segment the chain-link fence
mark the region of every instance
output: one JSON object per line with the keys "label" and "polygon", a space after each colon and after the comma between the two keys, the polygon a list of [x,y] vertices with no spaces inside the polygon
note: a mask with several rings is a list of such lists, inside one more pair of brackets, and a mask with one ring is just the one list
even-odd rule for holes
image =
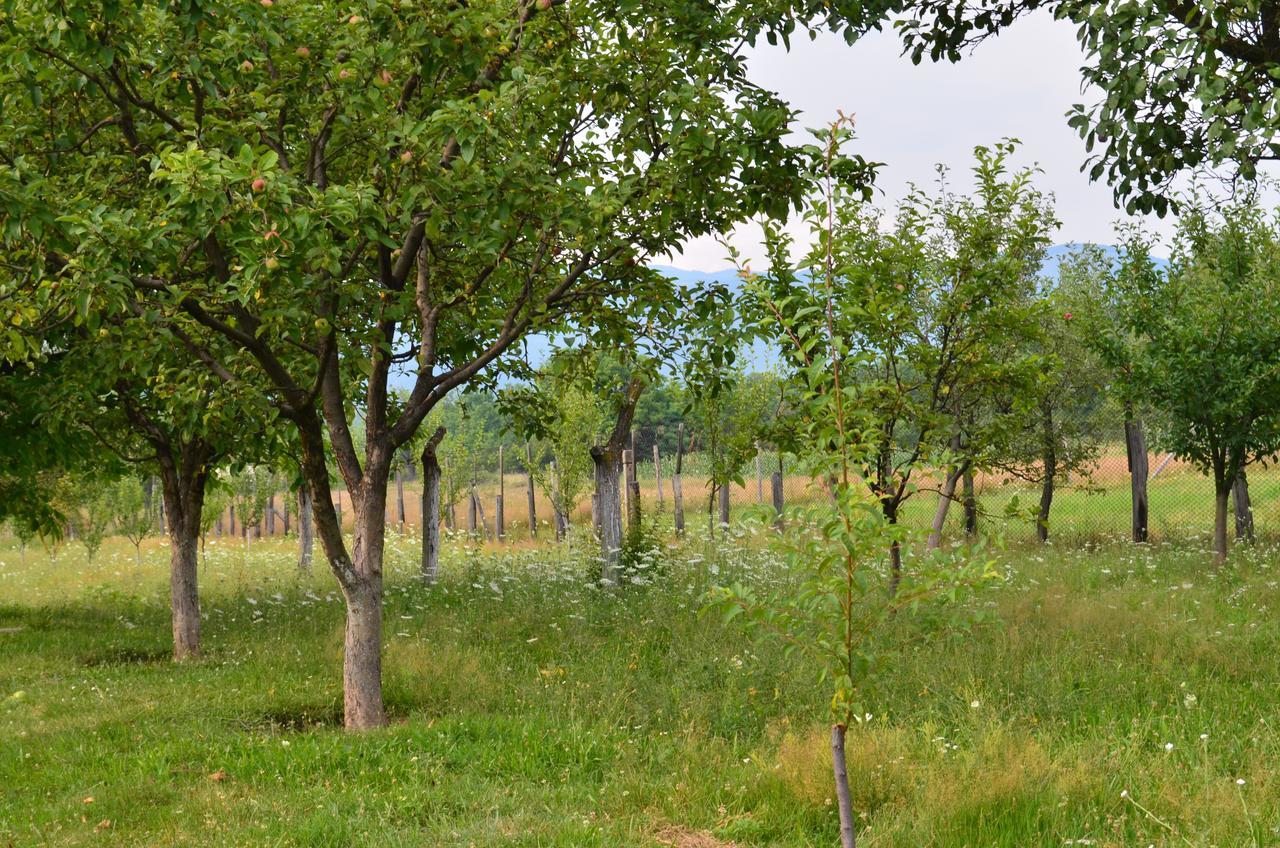
{"label": "chain-link fence", "polygon": [[[1054,476],[1050,504],[1041,512],[1045,491],[1043,463],[1032,462],[1023,467],[986,467],[958,476],[943,524],[942,538],[953,541],[972,533],[996,536],[1013,545],[1038,542],[1041,523],[1048,538],[1058,545],[1083,545],[1134,538],[1133,483],[1123,424],[1098,434],[1088,460]],[[681,451],[665,427],[660,431],[637,430],[634,435],[635,472],[643,516],[660,533],[674,533],[681,522],[686,533],[706,533],[719,527],[726,513],[731,524],[746,520],[770,522],[779,504],[785,509],[830,505],[830,491],[822,482],[798,474],[792,457],[764,445],[745,460],[723,498],[712,484],[711,463],[691,428]],[[583,531],[594,525],[591,477],[573,482],[573,496],[563,498],[555,473],[529,474],[523,448],[512,445],[503,450],[500,476],[498,452],[478,458],[461,479],[446,466],[440,518],[447,529],[495,540],[500,534],[508,543],[554,539],[557,534],[553,495],[560,494],[568,526]],[[1152,541],[1211,539],[1214,523],[1213,480],[1186,463],[1156,449],[1146,453],[1146,534]],[[1258,465],[1248,468],[1246,494],[1237,510],[1233,495],[1231,524],[1237,535],[1280,536],[1280,469]],[[950,468],[913,467],[898,520],[924,535],[937,519],[939,502]],[[387,524],[407,532],[420,533],[422,516],[419,474],[407,462],[388,493]],[[280,494],[253,532],[264,536],[288,532],[283,516],[294,503],[294,495]],[[334,498],[348,530],[351,526],[351,500],[348,492],[337,490]],[[221,523],[231,532],[245,532],[228,520]],[[544,466],[555,459],[543,456]]]}

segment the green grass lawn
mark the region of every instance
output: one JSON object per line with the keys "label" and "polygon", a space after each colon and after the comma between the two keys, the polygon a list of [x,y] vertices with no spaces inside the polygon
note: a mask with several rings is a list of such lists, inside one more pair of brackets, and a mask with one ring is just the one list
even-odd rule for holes
{"label": "green grass lawn", "polygon": [[[384,674],[392,727],[355,737],[339,730],[342,605],[331,576],[297,580],[288,543],[211,546],[203,573],[206,658],[180,667],[168,662],[165,549],[152,542],[139,570],[127,544],[110,543],[91,564],[74,544],[53,556],[0,546],[0,845],[325,846],[829,846],[837,843],[822,689],[805,662],[698,611],[707,586],[731,578],[778,585],[789,578],[778,559],[758,544],[724,555],[691,543],[663,558],[651,583],[613,594],[589,587],[582,552],[534,548],[507,555],[449,546],[441,585],[428,591],[412,581],[417,540],[391,538]],[[1085,553],[1021,548],[1001,555],[1006,581],[972,601],[993,608],[998,620],[971,633],[912,642],[868,697],[871,721],[849,732],[850,777],[864,846],[1280,846],[1280,573],[1274,549],[1241,550],[1216,574],[1204,549],[1114,546]],[[903,616],[897,637],[919,636]]]}

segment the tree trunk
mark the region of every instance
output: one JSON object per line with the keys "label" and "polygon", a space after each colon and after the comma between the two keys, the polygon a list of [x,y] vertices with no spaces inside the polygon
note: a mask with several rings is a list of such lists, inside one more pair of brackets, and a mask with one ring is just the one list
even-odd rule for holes
{"label": "tree trunk", "polygon": [[944,485],[939,497],[930,533],[927,539],[926,549],[931,551],[940,548],[945,523],[951,503],[955,498],[955,491],[959,482],[968,470],[970,463],[966,460],[949,471],[944,481]]}
{"label": "tree trunk", "polygon": [[1254,541],[1254,521],[1246,474],[1242,467],[1232,486],[1232,498],[1234,506],[1235,520],[1235,534],[1237,542],[1243,541],[1251,543]]}
{"label": "tree trunk", "polygon": [[200,615],[198,591],[198,526],[191,526],[189,520],[177,521],[172,517],[176,514],[170,509],[169,531],[170,535],[170,579],[172,614],[173,656],[176,661],[198,657],[200,653]]}
{"label": "tree trunk", "polygon": [[833,757],[833,767],[838,805],[841,844],[841,848],[856,848],[856,839],[852,806],[848,780],[845,750],[845,739],[846,729],[843,724],[833,724],[831,732],[831,749]]}
{"label": "tree trunk", "polygon": [[601,579],[613,584],[618,581],[618,566],[622,544],[622,511],[620,481],[622,472],[621,451],[607,446],[594,446],[591,450],[594,469],[598,516],[600,524],[601,565]]}
{"label": "tree trunk", "polygon": [[282,497],[281,503],[282,511],[281,520],[282,518],[282,534],[287,537],[290,533],[290,514],[289,501],[287,497]]}
{"label": "tree trunk", "polygon": [[439,441],[445,434],[444,428],[439,428],[423,449],[421,457],[422,473],[422,533],[421,578],[427,585],[434,584],[438,577],[440,544],[440,493],[441,469],[436,453]]}
{"label": "tree trunk", "polygon": [[[891,542],[889,551],[890,557],[890,596],[894,596],[901,582],[902,563],[900,542],[896,538]],[[898,522],[898,515],[899,503],[894,497],[886,497],[881,499],[882,512],[888,524],[894,527]]]}
{"label": "tree trunk", "polygon": [[353,530],[352,543],[352,571],[342,583],[347,609],[344,649],[344,721],[348,729],[367,729],[386,725],[381,686],[381,645],[383,590],[383,560],[389,467],[389,458],[370,455],[357,493],[352,493]]}
{"label": "tree trunk", "polygon": [[1145,437],[1141,420],[1128,416],[1125,422],[1125,433],[1128,467],[1131,476],[1132,536],[1134,542],[1142,543],[1148,541],[1148,503],[1147,486],[1149,467]]}
{"label": "tree trunk", "polygon": [[199,533],[209,463],[213,455],[212,449],[201,441],[159,451],[160,479],[162,491],[162,503],[167,519],[165,526],[170,538],[170,582],[173,658],[179,661],[198,657],[201,649],[198,573]]}
{"label": "tree trunk", "polygon": [[1036,525],[1037,538],[1043,543],[1047,541],[1049,533],[1049,519],[1051,506],[1055,491],[1055,475],[1047,471],[1042,483],[1042,489]]}
{"label": "tree trunk", "polygon": [[1218,566],[1226,561],[1228,550],[1227,520],[1228,512],[1228,502],[1231,490],[1230,486],[1219,486],[1215,494],[1214,565]]}
{"label": "tree trunk", "polygon": [[275,532],[275,503],[274,494],[268,496],[266,507],[264,514],[265,531],[265,535],[269,537],[274,536]]}
{"label": "tree trunk", "polygon": [[310,494],[305,484],[297,492],[298,505],[299,571],[305,574],[310,574],[312,569],[314,541],[314,533],[312,515],[312,502]]}

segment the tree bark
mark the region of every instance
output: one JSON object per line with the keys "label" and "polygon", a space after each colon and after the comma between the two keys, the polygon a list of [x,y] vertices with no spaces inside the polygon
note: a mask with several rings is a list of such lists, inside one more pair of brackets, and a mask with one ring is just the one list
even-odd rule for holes
{"label": "tree bark", "polygon": [[1050,511],[1055,491],[1055,474],[1047,471],[1042,482],[1042,488],[1036,525],[1037,538],[1043,543],[1047,541],[1049,534],[1049,523]]}
{"label": "tree bark", "polygon": [[931,551],[940,548],[942,535],[950,505],[955,498],[955,491],[960,480],[968,469],[968,462],[964,461],[949,471],[944,481],[943,489],[939,494],[939,498],[932,524],[930,533],[927,538],[926,549]]}
{"label": "tree bark", "polygon": [[314,541],[314,534],[311,495],[304,484],[299,488],[297,493],[298,505],[299,571],[305,574],[310,574],[312,569]]}
{"label": "tree bark", "polygon": [[178,661],[199,657],[201,648],[200,631],[201,627],[198,588],[198,560],[200,525],[207,479],[214,452],[210,445],[200,440],[175,445],[170,442],[163,449],[157,443],[163,504],[167,518],[165,526],[170,538],[170,585],[173,658]]}
{"label": "tree bark", "polygon": [[422,528],[421,579],[428,585],[434,584],[438,578],[440,543],[440,496],[441,468],[437,456],[437,447],[447,431],[441,426],[425,443],[421,455],[422,477],[421,514]]}
{"label": "tree bark", "polygon": [[1242,467],[1232,486],[1232,500],[1234,505],[1235,521],[1235,534],[1237,542],[1243,541],[1251,543],[1254,541],[1254,521],[1246,473]]}
{"label": "tree bark", "polygon": [[856,848],[856,838],[853,812],[848,780],[845,747],[846,727],[842,724],[833,724],[831,732],[831,749],[833,757],[833,768],[838,806],[841,844],[842,848]]}
{"label": "tree bark", "polygon": [[593,463],[600,527],[601,559],[601,579],[609,584],[618,582],[618,567],[622,545],[622,526],[620,481],[623,453],[630,435],[631,425],[638,400],[644,388],[644,381],[637,375],[632,377],[618,407],[614,428],[604,445],[593,446],[590,451]]}
{"label": "tree bark", "polygon": [[622,472],[621,452],[606,445],[593,447],[591,451],[594,467],[598,515],[600,527],[601,561],[601,579],[607,582],[617,583],[619,575],[617,570],[622,546],[622,513],[620,480]]}
{"label": "tree bark", "polygon": [[[894,596],[901,582],[902,569],[901,548],[900,543],[896,538],[891,542],[889,551],[890,557],[890,596]],[[896,498],[891,496],[886,496],[881,499],[882,512],[888,524],[892,526],[898,524],[898,512],[900,504]]]}
{"label": "tree bark", "polygon": [[1145,437],[1142,421],[1129,415],[1125,421],[1125,433],[1128,467],[1131,477],[1132,527],[1133,542],[1142,543],[1148,541],[1148,503],[1147,486],[1149,467]]}
{"label": "tree bark", "polygon": [[1227,523],[1228,519],[1228,502],[1231,490],[1230,486],[1220,486],[1215,494],[1214,566],[1222,565],[1227,558],[1228,548]]}

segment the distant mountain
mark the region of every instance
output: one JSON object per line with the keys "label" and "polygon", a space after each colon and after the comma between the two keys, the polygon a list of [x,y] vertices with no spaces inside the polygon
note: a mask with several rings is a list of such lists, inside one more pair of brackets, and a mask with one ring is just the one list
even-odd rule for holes
{"label": "distant mountain", "polygon": [[[737,269],[728,268],[716,271],[697,271],[665,265],[651,266],[679,283],[690,287],[711,284],[723,284],[734,291],[741,291],[741,280]],[[1056,277],[1063,260],[1081,247],[1081,243],[1064,243],[1049,247],[1041,270],[1048,277]],[[747,354],[745,365],[748,369],[767,370],[778,365],[778,355],[765,344],[757,342]],[[549,357],[552,347],[547,336],[535,335],[527,338],[525,342],[529,361],[535,367],[540,366]],[[1119,249],[1110,245],[1102,245],[1104,251],[1115,260],[1119,258]],[[1160,267],[1167,267],[1168,260],[1156,257],[1155,262]],[[407,375],[394,380],[399,385],[408,383]]]}

